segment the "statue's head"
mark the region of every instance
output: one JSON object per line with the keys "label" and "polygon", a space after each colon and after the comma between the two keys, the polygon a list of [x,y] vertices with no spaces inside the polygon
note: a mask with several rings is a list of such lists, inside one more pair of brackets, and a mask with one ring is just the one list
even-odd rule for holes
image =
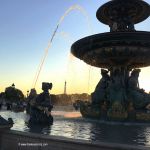
{"label": "statue's head", "polygon": [[28,95],[32,96],[30,95],[34,96],[38,94],[37,93],[35,89],[34,88],[30,90],[30,94]]}
{"label": "statue's head", "polygon": [[101,69],[101,75],[105,75],[108,74],[109,71],[104,69]]}
{"label": "statue's head", "polygon": [[47,91],[52,89],[52,83],[44,82],[42,82],[42,89],[43,91]]}
{"label": "statue's head", "polygon": [[131,76],[137,76],[138,77],[141,70],[139,69],[134,69],[131,74]]}

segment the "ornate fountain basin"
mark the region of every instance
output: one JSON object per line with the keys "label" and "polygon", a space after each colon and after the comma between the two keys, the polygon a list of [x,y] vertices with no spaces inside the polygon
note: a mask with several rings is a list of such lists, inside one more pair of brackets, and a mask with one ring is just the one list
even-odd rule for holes
{"label": "ornate fountain basin", "polygon": [[119,17],[120,18],[125,17],[129,17],[132,21],[132,23],[136,24],[141,22],[148,18],[150,14],[150,8],[149,4],[145,2],[142,0],[111,0],[100,7],[97,11],[96,15],[98,20],[103,23],[107,25],[109,25],[114,22],[112,21],[117,21]]}
{"label": "ornate fountain basin", "polygon": [[132,67],[130,68],[139,67],[145,67],[150,65],[150,32],[140,31],[136,31],[134,32],[111,32],[98,34],[86,37],[77,41],[72,45],[71,50],[72,54],[76,57],[93,66],[103,68],[110,68],[110,67],[115,65],[116,66],[118,65]]}

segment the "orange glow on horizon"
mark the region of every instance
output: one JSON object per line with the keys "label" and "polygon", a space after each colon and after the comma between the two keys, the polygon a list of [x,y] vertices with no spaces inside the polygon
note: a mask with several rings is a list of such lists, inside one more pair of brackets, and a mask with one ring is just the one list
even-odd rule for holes
{"label": "orange glow on horizon", "polygon": [[[63,94],[64,90],[64,83],[66,80],[67,84],[67,94],[73,94],[77,93],[81,94],[82,93],[86,93],[91,94],[94,90],[101,77],[99,68],[91,67],[91,68],[87,65],[81,61],[71,56],[70,55],[70,59],[68,63],[68,68],[66,72],[61,70],[55,72],[50,76],[46,76],[45,82],[49,81],[53,83],[53,87],[51,91],[49,92],[52,94]],[[16,78],[15,81],[8,80],[5,82],[3,82],[1,83],[0,92],[4,92],[6,87],[8,87],[12,85],[12,83],[14,83],[16,88],[17,88],[23,91],[24,95],[27,95],[27,91],[31,89],[32,87],[31,88],[32,79],[28,80],[25,76],[21,78]],[[150,79],[149,81],[150,73],[150,67],[146,67],[146,68],[141,69],[140,77],[139,78],[140,88],[141,88],[145,89],[146,93],[150,91]],[[41,85],[43,78],[39,80],[39,81],[36,88],[38,94],[42,92]],[[89,76],[89,68],[90,70],[90,79]],[[56,75],[61,75],[60,77],[58,76],[56,78]]]}

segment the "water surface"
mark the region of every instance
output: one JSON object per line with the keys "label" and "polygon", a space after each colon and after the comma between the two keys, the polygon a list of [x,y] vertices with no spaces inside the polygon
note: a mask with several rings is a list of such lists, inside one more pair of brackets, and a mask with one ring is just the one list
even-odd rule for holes
{"label": "water surface", "polygon": [[73,112],[57,111],[53,111],[54,121],[53,125],[45,127],[37,126],[32,127],[29,128],[27,124],[29,117],[26,113],[22,112],[20,113],[16,113],[9,111],[2,111],[4,112],[0,112],[0,115],[6,119],[10,117],[14,120],[15,123],[11,130],[16,130],[20,131],[37,133],[42,134],[51,135],[62,136],[75,139],[82,139],[90,141],[91,141],[118,143],[136,145],[142,145],[150,147],[150,124],[139,124],[137,123],[133,125],[134,124],[128,123],[121,123],[109,122],[99,121],[87,119],[82,118],[79,112]]}

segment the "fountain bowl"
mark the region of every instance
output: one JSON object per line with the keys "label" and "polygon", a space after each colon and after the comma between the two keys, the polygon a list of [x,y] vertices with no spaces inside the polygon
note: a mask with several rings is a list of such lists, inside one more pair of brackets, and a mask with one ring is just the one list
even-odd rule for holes
{"label": "fountain bowl", "polygon": [[107,68],[109,69],[110,67],[115,65],[115,66],[119,65],[123,66],[127,66],[130,68],[134,68],[145,67],[150,65],[150,32],[140,31],[136,31],[134,32],[112,32],[102,33],[86,37],[77,41],[72,45],[71,50],[72,54],[76,57],[82,60],[86,63],[93,66],[101,68]]}

